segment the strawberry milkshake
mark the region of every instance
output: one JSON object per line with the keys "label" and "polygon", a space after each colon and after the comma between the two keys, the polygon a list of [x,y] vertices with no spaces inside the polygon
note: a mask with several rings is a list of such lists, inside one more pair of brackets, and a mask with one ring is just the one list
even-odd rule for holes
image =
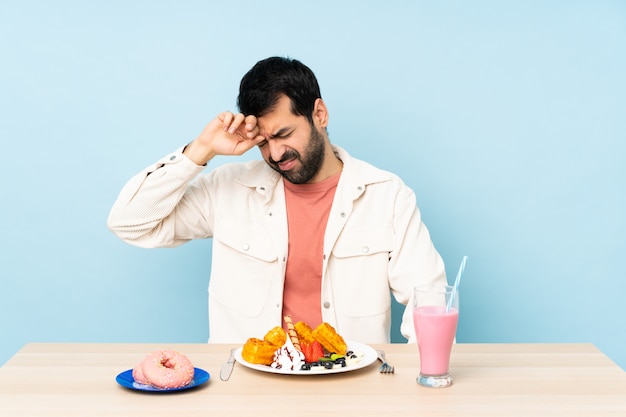
{"label": "strawberry milkshake", "polygon": [[416,289],[414,293],[413,319],[420,358],[420,375],[417,382],[421,385],[432,387],[444,387],[452,384],[452,379],[448,372],[451,349],[454,341],[459,317],[458,304],[458,293],[450,300],[452,288],[448,286],[445,291],[434,292]]}

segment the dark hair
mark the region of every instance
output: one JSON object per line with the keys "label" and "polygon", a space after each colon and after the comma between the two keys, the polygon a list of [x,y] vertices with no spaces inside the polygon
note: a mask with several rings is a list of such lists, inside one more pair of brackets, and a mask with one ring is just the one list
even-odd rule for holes
{"label": "dark hair", "polygon": [[243,114],[248,115],[262,116],[273,110],[282,95],[290,97],[292,114],[305,116],[312,124],[312,115],[316,98],[322,98],[316,77],[312,71],[298,60],[280,57],[271,57],[258,62],[245,74],[240,83],[239,94],[237,101],[237,105]]}

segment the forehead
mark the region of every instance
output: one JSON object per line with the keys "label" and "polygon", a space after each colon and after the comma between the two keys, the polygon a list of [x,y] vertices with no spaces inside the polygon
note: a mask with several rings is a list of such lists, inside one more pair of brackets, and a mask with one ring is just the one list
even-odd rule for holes
{"label": "forehead", "polygon": [[275,107],[269,112],[262,116],[257,118],[257,122],[261,133],[264,136],[270,136],[285,128],[294,127],[303,121],[306,123],[306,117],[294,114],[291,110],[291,100],[286,96],[282,96]]}

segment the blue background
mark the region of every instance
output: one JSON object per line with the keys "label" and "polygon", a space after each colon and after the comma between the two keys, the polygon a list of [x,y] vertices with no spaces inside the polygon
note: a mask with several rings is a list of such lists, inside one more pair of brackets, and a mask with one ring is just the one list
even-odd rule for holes
{"label": "blue background", "polygon": [[[463,255],[470,256],[462,284],[459,342],[592,342],[622,367],[626,367],[626,260],[626,2],[618,1],[369,1],[241,1],[228,3],[203,1],[0,1],[0,131],[3,153],[0,176],[2,182],[0,274],[0,364],[28,342],[201,342],[208,340],[207,293],[211,241],[196,241],[176,249],[139,249],[121,242],[106,229],[107,214],[124,182],[144,167],[194,138],[216,113],[234,108],[239,79],[257,60],[273,55],[286,55],[302,60],[317,73],[330,115],[330,139],[358,157],[401,175],[418,196],[418,203],[452,281]],[[240,159],[259,157],[256,149]]]}

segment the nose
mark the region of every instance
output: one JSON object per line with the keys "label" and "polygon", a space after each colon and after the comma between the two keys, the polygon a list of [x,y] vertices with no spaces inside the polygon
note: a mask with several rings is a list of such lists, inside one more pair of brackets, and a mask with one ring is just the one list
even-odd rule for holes
{"label": "nose", "polygon": [[267,139],[267,145],[266,145],[269,151],[269,157],[275,162],[277,162],[281,160],[284,154],[284,146],[277,141],[273,139]]}

